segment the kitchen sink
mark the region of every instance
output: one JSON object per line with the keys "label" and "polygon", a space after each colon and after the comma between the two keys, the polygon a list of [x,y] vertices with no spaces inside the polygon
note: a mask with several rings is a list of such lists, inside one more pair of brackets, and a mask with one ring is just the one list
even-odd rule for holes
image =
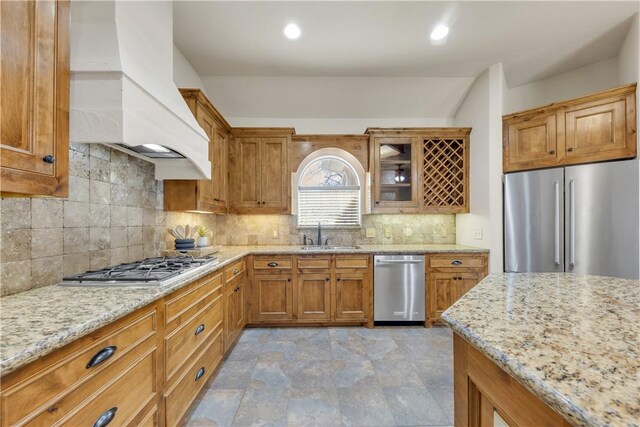
{"label": "kitchen sink", "polygon": [[323,246],[317,245],[308,245],[306,246],[302,246],[301,249],[304,250],[341,250],[360,249],[360,246],[354,245],[321,245]]}

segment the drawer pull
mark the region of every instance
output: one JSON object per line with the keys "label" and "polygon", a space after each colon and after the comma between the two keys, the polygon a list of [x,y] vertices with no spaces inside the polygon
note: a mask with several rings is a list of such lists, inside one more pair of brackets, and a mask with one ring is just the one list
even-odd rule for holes
{"label": "drawer pull", "polygon": [[86,369],[88,369],[98,365],[102,363],[114,355],[117,349],[117,346],[109,346],[104,348],[95,354],[90,360],[86,366]]}
{"label": "drawer pull", "polygon": [[47,155],[42,159],[45,163],[52,164],[55,162],[55,157],[52,155]]}
{"label": "drawer pull", "polygon": [[271,262],[267,264],[269,267],[275,267],[279,265],[277,262]]}
{"label": "drawer pull", "polygon": [[239,273],[239,268],[238,270],[237,268],[233,270],[233,274],[235,275]]}
{"label": "drawer pull", "polygon": [[200,324],[195,331],[195,334],[196,336],[203,332],[205,330],[205,326],[204,324]]}
{"label": "drawer pull", "polygon": [[196,382],[198,380],[204,375],[205,371],[205,367],[201,367],[196,374],[195,379]]}
{"label": "drawer pull", "polygon": [[106,411],[102,414],[100,416],[93,425],[93,427],[104,427],[108,425],[114,418],[116,414],[118,408],[117,407],[113,407]]}
{"label": "drawer pull", "polygon": [[463,263],[459,260],[455,260],[450,263],[453,265],[460,265]]}

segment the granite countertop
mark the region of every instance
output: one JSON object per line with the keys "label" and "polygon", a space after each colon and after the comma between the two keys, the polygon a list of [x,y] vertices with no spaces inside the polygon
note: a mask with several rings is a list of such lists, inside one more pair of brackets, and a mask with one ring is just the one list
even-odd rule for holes
{"label": "granite countertop", "polygon": [[573,424],[583,426],[640,426],[640,281],[559,273],[521,273],[517,274],[491,274],[445,312],[442,319],[456,332]]}
{"label": "granite countertop", "polygon": [[364,253],[430,253],[487,252],[489,250],[457,245],[363,245],[360,249],[338,250],[302,250],[300,246],[224,246],[215,254],[219,262],[198,268],[172,279],[163,285],[140,288],[48,286],[0,298],[0,374],[4,375],[112,322],[163,297],[168,294],[247,255],[258,254]]}

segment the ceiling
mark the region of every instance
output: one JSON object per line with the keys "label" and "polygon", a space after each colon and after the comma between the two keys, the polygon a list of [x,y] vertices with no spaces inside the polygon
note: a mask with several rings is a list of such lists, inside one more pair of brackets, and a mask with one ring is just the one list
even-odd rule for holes
{"label": "ceiling", "polygon": [[[201,2],[182,1],[174,3],[174,41],[201,76],[324,77],[409,77],[417,78],[450,77],[476,77],[490,65],[502,61],[508,85],[513,87],[616,56],[630,24],[630,17],[640,9],[638,1],[616,2],[603,1],[587,2],[392,2]],[[428,37],[432,28],[442,22],[452,28],[445,44],[433,45]],[[285,38],[281,30],[288,22],[296,22],[302,29],[302,37],[294,41]]]}

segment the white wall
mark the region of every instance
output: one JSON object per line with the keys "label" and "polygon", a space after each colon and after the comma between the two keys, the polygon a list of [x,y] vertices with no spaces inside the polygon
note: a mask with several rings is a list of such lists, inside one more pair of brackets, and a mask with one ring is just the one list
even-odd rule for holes
{"label": "white wall", "polygon": [[[618,60],[618,82],[620,85],[629,83],[640,82],[640,15],[636,13],[627,35],[619,53]],[[636,112],[640,112],[640,94],[637,88],[636,95],[636,99],[637,105]],[[640,119],[636,124],[636,129],[640,129]],[[635,160],[640,163],[640,159]]]}
{"label": "white wall", "polygon": [[352,118],[262,118],[240,117],[226,117],[227,121],[233,126],[242,127],[294,127],[297,134],[362,134],[367,127],[445,127],[453,125],[453,118]]}
{"label": "white wall", "polygon": [[618,86],[618,58],[612,58],[607,60],[588,65],[568,72],[530,83],[515,87],[509,89],[506,98],[506,104],[504,114],[525,110],[561,100],[569,99]]}
{"label": "white wall", "polygon": [[[502,145],[501,121],[504,92],[506,85],[501,63],[492,66],[478,77],[454,117],[454,125],[472,127],[470,146],[470,214],[456,214],[456,240],[458,244],[477,246],[491,249],[489,272],[501,272],[503,268],[502,207],[502,181],[501,177]],[[482,232],[482,239],[476,239],[475,233]]]}
{"label": "white wall", "polygon": [[173,79],[176,85],[180,88],[197,88],[202,90],[206,95],[206,88],[201,78],[179,48],[174,42],[173,47]]}

